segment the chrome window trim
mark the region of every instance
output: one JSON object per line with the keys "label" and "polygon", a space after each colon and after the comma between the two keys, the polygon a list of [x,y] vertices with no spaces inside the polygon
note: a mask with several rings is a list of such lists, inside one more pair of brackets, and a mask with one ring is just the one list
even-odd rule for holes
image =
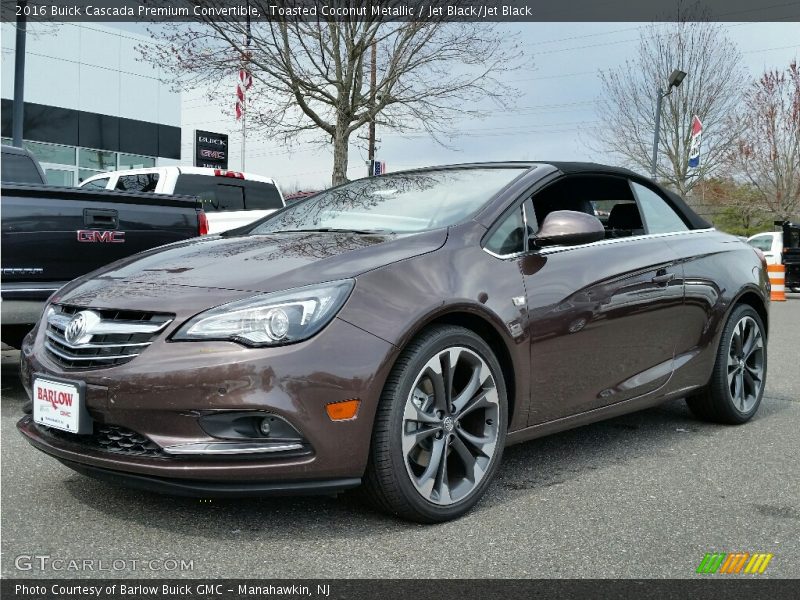
{"label": "chrome window trim", "polygon": [[527,254],[527,252],[519,252],[512,254],[504,255],[500,255],[484,247],[483,246],[483,251],[492,256],[496,258],[504,260],[513,258],[517,258],[523,256]]}
{"label": "chrome window trim", "polygon": [[527,199],[521,203],[524,235],[523,244],[523,253],[529,252],[529,239],[527,234],[528,232],[528,221],[526,207]]}
{"label": "chrome window trim", "polygon": [[594,247],[641,240],[661,238],[712,232],[717,230],[714,228],[704,228],[684,231],[647,234],[600,240],[595,242],[571,246],[554,246],[541,249],[538,253],[545,255],[558,253],[578,248]]}
{"label": "chrome window trim", "polygon": [[536,251],[521,252],[505,255],[499,255],[484,247],[483,251],[496,258],[504,260],[508,259],[517,258],[529,254],[536,253],[542,255],[554,254],[578,248],[582,248],[600,246],[648,239],[705,233],[716,231],[712,226],[711,228],[695,229],[684,231],[659,233],[655,234],[646,234],[601,240],[585,244],[570,246],[555,246],[543,248]]}

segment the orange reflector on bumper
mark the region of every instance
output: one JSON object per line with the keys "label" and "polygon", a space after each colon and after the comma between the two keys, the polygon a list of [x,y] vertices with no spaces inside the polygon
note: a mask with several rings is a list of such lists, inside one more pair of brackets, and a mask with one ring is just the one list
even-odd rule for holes
{"label": "orange reflector on bumper", "polygon": [[357,399],[343,401],[327,404],[326,409],[329,418],[334,421],[354,419],[356,415],[361,401]]}

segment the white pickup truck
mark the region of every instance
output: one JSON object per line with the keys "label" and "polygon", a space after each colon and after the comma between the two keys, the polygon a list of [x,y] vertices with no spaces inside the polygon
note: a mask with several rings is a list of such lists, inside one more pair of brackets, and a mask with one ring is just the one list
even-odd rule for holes
{"label": "white pickup truck", "polygon": [[196,167],[168,166],[115,171],[96,175],[81,182],[80,187],[87,188],[196,196],[201,200],[203,209],[208,217],[209,233],[213,234],[243,226],[261,218],[285,206],[284,198],[272,178],[226,170]]}

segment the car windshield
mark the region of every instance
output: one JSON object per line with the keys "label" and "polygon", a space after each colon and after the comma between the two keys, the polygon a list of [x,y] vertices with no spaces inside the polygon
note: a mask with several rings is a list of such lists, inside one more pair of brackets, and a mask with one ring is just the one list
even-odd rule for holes
{"label": "car windshield", "polygon": [[318,194],[312,198],[296,204],[257,224],[248,233],[252,235],[280,232],[319,231],[343,231],[401,233],[417,232],[448,226],[460,221],[477,211],[496,193],[523,172],[523,168],[471,168],[405,173],[362,179]]}

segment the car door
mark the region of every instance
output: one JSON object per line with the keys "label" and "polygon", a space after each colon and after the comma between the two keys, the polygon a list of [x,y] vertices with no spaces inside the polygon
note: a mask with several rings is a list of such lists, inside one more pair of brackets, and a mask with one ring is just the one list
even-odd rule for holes
{"label": "car door", "polygon": [[661,237],[647,234],[639,206],[626,179],[617,177],[580,175],[556,181],[550,186],[561,186],[560,190],[546,189],[533,196],[534,215],[527,219],[529,225],[545,217],[548,210],[580,210],[601,216],[607,231],[605,240],[584,245],[545,247],[530,252],[520,261],[527,292],[531,349],[531,402],[529,425],[537,424],[602,407],[654,392],[667,382],[673,371],[673,358],[683,297],[681,268],[674,253]]}
{"label": "car door", "polygon": [[751,237],[748,241],[748,244],[762,251],[766,258],[768,264],[773,265],[781,263],[781,253],[780,244],[776,238],[779,237],[771,233],[767,233]]}

